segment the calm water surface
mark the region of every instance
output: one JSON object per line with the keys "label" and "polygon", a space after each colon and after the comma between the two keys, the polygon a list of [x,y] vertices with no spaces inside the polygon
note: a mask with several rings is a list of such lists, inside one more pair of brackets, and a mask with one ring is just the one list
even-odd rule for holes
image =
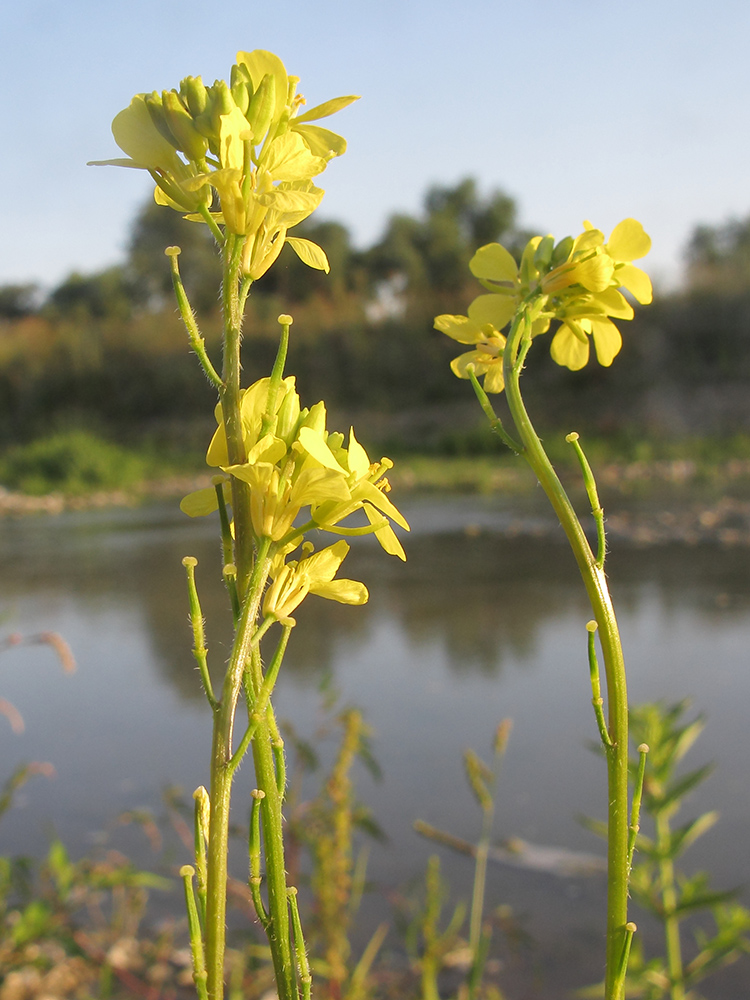
{"label": "calm water surface", "polygon": [[[363,770],[358,789],[390,839],[372,850],[369,874],[381,887],[392,891],[420,873],[433,846],[415,836],[410,825],[418,817],[468,840],[476,837],[478,817],[462,776],[461,752],[469,745],[487,757],[498,720],[510,716],[515,722],[499,788],[496,835],[600,853],[601,845],[576,822],[579,814],[604,815],[604,765],[587,747],[596,736],[585,655],[588,612],[572,557],[562,543],[503,534],[519,514],[496,501],[412,499],[404,508],[413,526],[405,566],[365,540],[348,557],[345,574],[366,581],[372,596],[366,608],[346,608],[312,597],[300,612],[278,688],[277,711],[302,737],[313,737],[322,719],[319,685],[329,674],[343,701],[361,706],[373,730],[373,749],[385,777],[377,783]],[[21,709],[27,729],[18,737],[0,720],[4,773],[30,759],[51,761],[58,776],[30,782],[0,828],[2,851],[42,854],[54,830],[77,857],[106,836],[145,865],[157,864],[139,831],[115,828],[122,810],[147,807],[161,814],[163,789],[179,784],[187,793],[207,779],[209,725],[190,651],[181,557],[197,555],[199,586],[209,624],[210,655],[219,667],[226,656],[226,612],[212,523],[186,520],[172,504],[129,511],[109,511],[0,522],[0,606],[5,631],[58,630],[67,638],[78,660],[78,673],[65,677],[45,647],[16,649],[1,657],[0,694]],[[690,800],[685,819],[704,809],[720,808],[722,820],[689,854],[690,865],[709,867],[721,887],[750,882],[749,820],[750,576],[746,551],[711,547],[634,550],[621,545],[608,562],[629,666],[631,703],[688,697],[707,717],[707,728],[688,761],[716,761],[717,772]],[[490,902],[510,904],[535,943],[527,963],[546,998],[597,977],[601,959],[599,925],[604,889],[599,877],[572,880],[494,865],[489,876]],[[455,887],[468,887],[472,863],[441,850],[444,869]],[[748,967],[726,978],[709,997],[741,996],[748,985]],[[240,771],[237,802],[244,802],[251,780],[249,766]],[[531,527],[545,527],[543,512]],[[381,915],[376,901],[368,920]]]}

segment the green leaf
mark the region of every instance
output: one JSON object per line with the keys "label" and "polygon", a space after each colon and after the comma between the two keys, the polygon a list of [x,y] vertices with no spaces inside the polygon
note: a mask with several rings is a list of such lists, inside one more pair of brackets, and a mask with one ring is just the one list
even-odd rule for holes
{"label": "green leaf", "polygon": [[718,811],[712,811],[702,815],[695,820],[674,831],[671,838],[670,857],[674,858],[683,852],[718,821],[719,815]]}
{"label": "green leaf", "polygon": [[665,790],[662,796],[656,799],[660,813],[669,806],[677,803],[705,779],[715,768],[714,764],[710,763],[698,769],[689,773],[681,778],[673,785]]}
{"label": "green leaf", "polygon": [[324,271],[326,273],[330,273],[330,266],[326,255],[322,248],[310,240],[293,237],[287,237],[286,242],[295,252],[303,263],[312,268]]}
{"label": "green leaf", "polygon": [[360,95],[350,95],[331,99],[321,104],[314,107],[293,119],[293,125],[305,122],[314,121],[330,116],[334,114],[360,99]]}

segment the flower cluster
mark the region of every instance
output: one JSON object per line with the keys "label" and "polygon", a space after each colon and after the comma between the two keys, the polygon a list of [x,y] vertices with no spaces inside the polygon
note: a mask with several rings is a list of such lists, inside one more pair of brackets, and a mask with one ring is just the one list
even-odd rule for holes
{"label": "flower cluster", "polygon": [[[230,465],[221,404],[216,407],[217,428],[207,451],[207,463],[226,473],[225,488],[232,476],[249,485],[252,524],[257,543],[267,538],[276,546],[271,573],[274,581],[266,597],[265,612],[284,619],[309,591],[345,603],[364,603],[368,595],[363,585],[349,581],[332,581],[349,548],[343,541],[312,554],[305,542],[302,558],[295,562],[285,561],[298,547],[306,530],[317,529],[345,535],[373,533],[385,551],[405,560],[405,554],[390,521],[409,531],[408,522],[385,495],[390,488],[385,475],[393,464],[387,457],[373,464],[351,428],[347,444],[342,433],[326,431],[326,406],[321,402],[309,408],[301,408],[294,377],[290,375],[274,385],[272,378],[262,378],[241,393],[240,409],[246,461]],[[218,508],[217,490],[212,487],[189,494],[181,503],[181,509],[191,516],[207,515]],[[356,528],[340,523],[361,510],[367,523]],[[309,515],[300,526],[295,526],[301,512],[309,507]]]}
{"label": "flower cluster", "polygon": [[[156,184],[155,199],[197,221],[213,221],[235,235],[244,237],[242,273],[255,280],[271,266],[287,241],[307,265],[328,271],[328,263],[322,249],[310,241],[286,236],[287,231],[312,213],[325,193],[312,182],[332,158],[344,154],[347,144],[341,136],[312,122],[326,118],[358,99],[354,96],[337,97],[300,114],[305,99],[296,93],[298,77],[289,76],[280,58],[268,51],[239,52],[229,80],[206,87],[200,77],[186,77],[175,90],[135,95],[129,106],[116,116],[111,126],[115,140],[128,158],[94,162],[148,170]],[[213,211],[214,191],[218,199],[218,211]]]}
{"label": "flower cluster", "polygon": [[468,379],[470,367],[477,377],[484,376],[484,390],[497,393],[504,389],[503,370],[504,335],[500,332],[526,304],[532,317],[532,337],[547,332],[555,319],[560,323],[551,342],[551,357],[559,364],[578,371],[589,360],[589,338],[593,339],[598,362],[608,367],[621,349],[621,334],[612,319],[631,319],[635,313],[620,289],[628,291],[641,305],[651,302],[652,290],[648,276],[631,262],[647,254],[652,243],[639,222],[627,218],[616,226],[607,242],[603,233],[587,222],[578,238],[567,237],[556,244],[552,236],[534,237],[526,246],[519,266],[508,251],[497,243],[480,247],[470,262],[471,272],[488,291],[470,304],[467,316],[442,315],[435,318],[435,327],[460,343],[473,345],[474,349],[455,358],[451,366],[457,376]]}

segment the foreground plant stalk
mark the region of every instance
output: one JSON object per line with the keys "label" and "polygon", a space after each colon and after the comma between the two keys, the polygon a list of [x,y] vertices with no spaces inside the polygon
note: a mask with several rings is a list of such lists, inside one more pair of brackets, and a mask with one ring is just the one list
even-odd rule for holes
{"label": "foreground plant stalk", "polygon": [[516,432],[523,447],[523,456],[531,467],[557,515],[577,562],[598,629],[603,656],[607,690],[609,744],[603,743],[608,773],[608,829],[607,930],[605,996],[608,1000],[620,1000],[623,986],[617,984],[622,970],[622,956],[628,940],[627,930],[629,806],[628,783],[628,704],[625,665],[617,620],[604,570],[603,551],[598,557],[594,555],[575,511],[545,451],[526,410],[521,393],[520,378],[525,358],[531,343],[531,318],[521,312],[511,329],[504,355],[505,392]]}

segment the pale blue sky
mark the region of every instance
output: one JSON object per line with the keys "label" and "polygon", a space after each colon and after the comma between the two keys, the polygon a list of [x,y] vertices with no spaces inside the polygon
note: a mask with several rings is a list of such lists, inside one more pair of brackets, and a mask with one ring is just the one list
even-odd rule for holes
{"label": "pale blue sky", "polygon": [[682,249],[694,224],[750,214],[750,5],[744,0],[518,0],[348,0],[287,0],[204,2],[197,0],[25,0],[23,5],[5,0],[0,27],[0,77],[6,145],[0,175],[5,196],[0,249],[0,282],[38,280],[50,286],[73,270],[94,271],[121,259],[132,214],[151,189],[149,177],[134,171],[85,167],[86,160],[117,155],[108,123],[136,92],[175,87],[182,76],[227,77],[237,49],[267,48],[279,53],[311,105],[340,94],[359,93],[364,98],[338,116],[334,127],[349,139],[349,151],[320,178],[327,193],[318,216],[345,221],[361,246],[375,241],[393,211],[417,212],[426,186],[476,176],[485,190],[500,186],[519,201],[522,223],[559,236],[578,231],[585,217],[607,231],[626,215],[640,218],[654,239],[654,250],[644,263],[660,280],[672,282],[679,276]]}

